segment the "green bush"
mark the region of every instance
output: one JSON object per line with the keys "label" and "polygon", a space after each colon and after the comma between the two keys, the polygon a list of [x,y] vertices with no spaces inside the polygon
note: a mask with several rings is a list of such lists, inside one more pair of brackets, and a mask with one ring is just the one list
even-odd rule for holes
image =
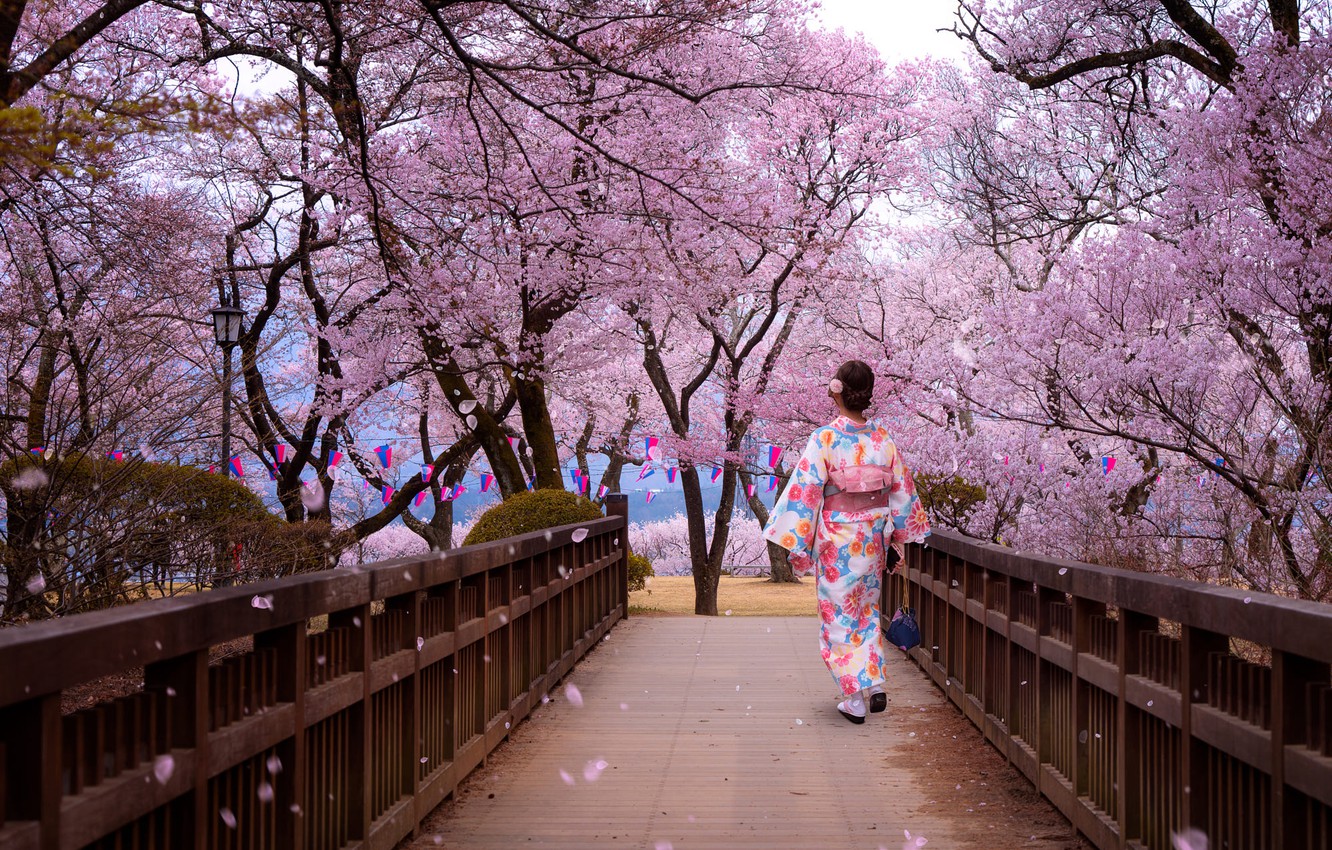
{"label": "green bush", "polygon": [[628,558],[628,591],[638,591],[646,588],[646,579],[655,575],[651,562],[646,556],[640,555],[631,551]]}
{"label": "green bush", "polygon": [[926,473],[919,473],[914,476],[918,494],[924,506],[932,518],[942,525],[954,528],[963,528],[976,508],[985,502],[987,494],[983,486],[971,482],[959,475],[933,475]]}
{"label": "green bush", "polygon": [[490,542],[558,526],[599,519],[604,516],[595,503],[579,495],[562,490],[542,489],[514,494],[482,514],[464,540],[463,545]]}
{"label": "green bush", "polygon": [[6,544],[0,556],[10,587],[24,587],[40,574],[48,592],[9,606],[5,617],[41,617],[115,606],[152,592],[166,592],[181,578],[202,585],[283,570],[307,570],[325,551],[303,528],[300,535],[285,532],[284,523],[266,509],[261,499],[239,482],[189,466],[128,460],[121,462],[82,453],[70,453],[59,458],[44,459],[22,456],[0,464],[0,484],[9,508]]}

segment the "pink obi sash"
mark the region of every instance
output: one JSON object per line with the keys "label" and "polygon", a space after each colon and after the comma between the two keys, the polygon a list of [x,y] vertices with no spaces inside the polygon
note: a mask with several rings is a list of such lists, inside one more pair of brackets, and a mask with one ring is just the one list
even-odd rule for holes
{"label": "pink obi sash", "polygon": [[824,510],[842,512],[857,512],[888,505],[893,479],[893,475],[890,467],[870,465],[862,465],[829,471],[829,480],[824,489]]}

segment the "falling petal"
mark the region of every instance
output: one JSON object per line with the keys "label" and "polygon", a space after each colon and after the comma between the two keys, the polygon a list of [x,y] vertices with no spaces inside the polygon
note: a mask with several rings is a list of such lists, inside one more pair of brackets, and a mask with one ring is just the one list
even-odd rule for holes
{"label": "falling petal", "polygon": [[273,610],[273,598],[271,594],[269,595],[256,595],[252,597],[251,604],[253,608],[260,610]]}
{"label": "falling petal", "polygon": [[565,784],[571,786],[575,784],[573,777],[566,771],[560,768],[559,773],[560,777]]}
{"label": "falling petal", "polygon": [[35,595],[41,594],[46,589],[46,582],[44,576],[39,572],[25,585],[30,594]]}
{"label": "falling petal", "polygon": [[607,766],[607,761],[599,759],[595,761],[589,761],[585,766],[583,773],[584,779],[589,783],[597,781]]}
{"label": "falling petal", "polygon": [[573,684],[566,685],[565,696],[569,703],[575,707],[583,707],[583,698],[579,689]]}
{"label": "falling petal", "polygon": [[219,810],[219,815],[226,826],[234,830],[237,826],[237,820],[235,815],[229,807],[224,807]]}
{"label": "falling petal", "polygon": [[[654,850],[673,850],[673,846],[670,841],[663,840],[655,842]],[[693,822],[693,817],[691,816],[689,821]]]}
{"label": "falling petal", "polygon": [[1189,829],[1179,833],[1172,833],[1171,842],[1173,850],[1208,850],[1208,840],[1205,834],[1199,830]]}
{"label": "falling petal", "polygon": [[40,488],[48,484],[50,480],[48,475],[42,470],[35,468],[28,468],[11,479],[11,486],[19,490],[31,490]]}
{"label": "falling petal", "polygon": [[468,415],[465,420],[468,428],[473,429],[477,428],[478,422],[476,415]]}
{"label": "falling petal", "polygon": [[1058,574],[1062,576],[1063,575],[1067,574],[1068,570],[1067,568],[1061,568],[1058,570]]}
{"label": "falling petal", "polygon": [[733,612],[732,613],[732,609],[728,609],[724,612],[726,617],[727,616],[731,616]]}
{"label": "falling petal", "polygon": [[417,637],[416,641],[416,645],[418,652],[422,651],[425,645],[425,641],[423,637]]}
{"label": "falling petal", "polygon": [[307,512],[314,513],[322,512],[326,505],[325,493],[322,486],[300,487],[300,499]]}
{"label": "falling petal", "polygon": [[1244,604],[1250,604],[1252,601],[1252,597],[1245,597],[1243,600]]}
{"label": "falling petal", "polygon": [[458,407],[459,412],[463,414],[470,414],[476,407],[476,401],[469,399],[461,402]]}
{"label": "falling petal", "polygon": [[154,760],[153,769],[154,776],[157,780],[159,784],[166,784],[170,779],[174,772],[175,765],[173,757],[169,755],[161,755]]}
{"label": "falling petal", "polygon": [[264,803],[269,803],[273,801],[274,797],[274,790],[271,784],[263,781],[256,790],[259,800]]}
{"label": "falling petal", "polygon": [[803,725],[803,720],[798,718],[796,720],[796,725],[801,726],[799,725]]}
{"label": "falling petal", "polygon": [[572,542],[581,542],[588,536],[588,529],[584,528],[578,528],[572,532],[571,536]]}
{"label": "falling petal", "polygon": [[277,755],[271,755],[266,761],[266,766],[270,774],[275,775],[281,773],[283,765],[280,759]]}

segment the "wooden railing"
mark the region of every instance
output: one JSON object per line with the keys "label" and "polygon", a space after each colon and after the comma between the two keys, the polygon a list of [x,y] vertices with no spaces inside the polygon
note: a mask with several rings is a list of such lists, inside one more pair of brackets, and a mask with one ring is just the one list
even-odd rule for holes
{"label": "wooden railing", "polygon": [[901,602],[904,579],[922,629],[923,643],[910,655],[999,750],[1099,848],[1171,848],[1171,834],[1189,828],[1205,832],[1212,848],[1306,850],[1332,848],[1332,606],[1041,557],[938,532],[923,546],[908,547],[905,573],[885,583],[884,609],[889,615]]}
{"label": "wooden railing", "polygon": [[[607,518],[432,555],[162,600],[0,632],[0,847],[10,850],[69,848],[217,848],[325,850],[342,847],[391,848],[419,824],[627,611],[627,501],[612,495]],[[131,695],[62,717],[62,690],[127,672],[143,685]],[[233,652],[223,661],[216,657],[224,644]]]}

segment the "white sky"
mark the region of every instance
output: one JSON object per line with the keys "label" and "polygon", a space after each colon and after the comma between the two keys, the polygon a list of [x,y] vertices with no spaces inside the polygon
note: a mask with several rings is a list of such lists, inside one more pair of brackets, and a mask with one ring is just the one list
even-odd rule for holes
{"label": "white sky", "polygon": [[867,40],[876,47],[889,63],[931,55],[943,59],[953,59],[964,55],[964,45],[955,35],[935,31],[951,27],[956,9],[956,0],[822,0],[822,11],[819,17],[829,28],[863,32]]}

